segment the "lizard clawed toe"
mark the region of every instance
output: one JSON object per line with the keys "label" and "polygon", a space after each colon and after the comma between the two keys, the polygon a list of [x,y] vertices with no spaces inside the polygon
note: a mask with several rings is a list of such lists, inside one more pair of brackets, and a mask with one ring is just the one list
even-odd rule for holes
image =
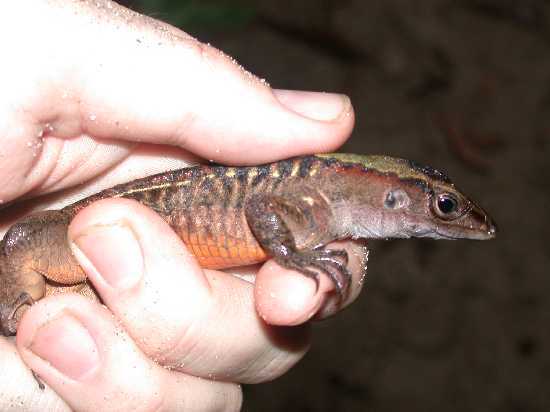
{"label": "lizard clawed toe", "polygon": [[349,256],[346,250],[342,249],[326,249],[322,246],[315,249],[316,250],[322,250],[327,257],[340,258],[342,259],[342,264],[346,266],[349,262]]}
{"label": "lizard clawed toe", "polygon": [[348,255],[345,250],[335,249],[325,249],[317,248],[309,251],[297,251],[285,257],[284,261],[279,262],[285,267],[298,271],[304,275],[314,280],[316,284],[316,292],[319,287],[319,279],[320,273],[325,274],[333,283],[339,297],[343,298],[349,287],[350,281],[352,276],[346,265],[348,261]]}

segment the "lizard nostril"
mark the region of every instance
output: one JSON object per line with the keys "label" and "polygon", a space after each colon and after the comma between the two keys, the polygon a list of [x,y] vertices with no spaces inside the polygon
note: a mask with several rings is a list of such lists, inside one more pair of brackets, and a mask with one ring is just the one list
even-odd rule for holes
{"label": "lizard nostril", "polygon": [[495,222],[489,219],[486,222],[487,230],[487,234],[492,238],[494,238],[496,235],[498,231],[498,228]]}

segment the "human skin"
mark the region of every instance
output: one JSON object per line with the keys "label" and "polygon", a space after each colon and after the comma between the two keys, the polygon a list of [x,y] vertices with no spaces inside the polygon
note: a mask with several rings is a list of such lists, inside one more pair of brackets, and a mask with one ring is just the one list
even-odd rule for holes
{"label": "human skin", "polygon": [[[353,111],[349,99],[343,95],[273,90],[219,51],[162,22],[144,17],[109,1],[27,0],[0,5],[0,48],[3,58],[0,73],[0,197],[2,204],[32,197],[32,209],[54,208],[102,188],[167,169],[182,167],[198,157],[228,164],[255,164],[302,154],[335,150],[347,139],[353,126]],[[308,319],[329,316],[349,304],[359,294],[363,251],[361,244],[343,243],[351,256],[352,288],[346,300],[337,304],[330,281],[323,279],[318,290],[313,281],[269,261],[261,267],[239,271],[239,275],[201,269],[180,240],[160,217],[134,201],[109,199],[95,203],[78,214],[68,229],[72,249],[104,303],[105,307],[75,294],[45,298],[27,311],[20,324],[16,340],[0,338],[0,410],[108,410],[239,410],[242,398],[239,384],[268,381],[282,375],[302,357],[309,346]],[[2,212],[1,228],[4,232],[17,218],[21,208],[17,205]],[[42,392],[29,371],[33,369],[47,387]]]}

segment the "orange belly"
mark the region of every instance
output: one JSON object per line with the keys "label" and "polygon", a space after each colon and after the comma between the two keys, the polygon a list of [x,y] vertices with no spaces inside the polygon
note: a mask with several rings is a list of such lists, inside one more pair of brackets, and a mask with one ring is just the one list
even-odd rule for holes
{"label": "orange belly", "polygon": [[200,237],[195,234],[187,236],[182,236],[184,242],[189,249],[195,256],[202,267],[212,269],[218,269],[248,265],[264,261],[267,259],[267,255],[257,242],[251,242],[222,235],[215,237]]}

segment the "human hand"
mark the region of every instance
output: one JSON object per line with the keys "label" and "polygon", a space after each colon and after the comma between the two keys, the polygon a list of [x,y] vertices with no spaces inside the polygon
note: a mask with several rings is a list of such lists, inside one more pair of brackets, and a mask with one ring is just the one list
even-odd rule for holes
{"label": "human hand", "polygon": [[[84,182],[77,190],[80,195],[143,175],[183,165],[188,151],[219,162],[238,164],[258,163],[299,154],[332,150],[347,138],[353,125],[353,113],[348,98],[336,95],[273,91],[212,47],[201,44],[179,30],[131,12],[111,2],[41,1],[5,4],[0,14],[0,32],[12,41],[0,45],[8,59],[1,74],[0,119],[0,199],[5,202],[55,191],[62,194],[38,204],[39,209],[71,200],[70,186]],[[17,341],[20,357],[9,340],[1,339],[0,409],[21,408],[26,410],[119,409],[238,409],[241,395],[237,383],[265,381],[277,377],[298,361],[307,348],[307,327],[279,328],[268,325],[300,325],[317,312],[324,316],[338,309],[325,304],[331,284],[322,282],[318,293],[311,281],[270,261],[258,271],[254,284],[219,271],[201,271],[180,241],[159,217],[141,206],[126,200],[106,200],[90,206],[75,218],[68,233],[82,253],[75,253],[110,312],[85,298],[67,295],[45,299],[30,309],[20,324]],[[132,234],[88,232],[100,222],[116,229],[121,216]],[[353,275],[360,277],[363,253],[358,245],[346,244],[351,253]],[[21,359],[50,387],[41,393]],[[360,284],[355,280],[347,304],[357,295]],[[126,274],[135,274],[137,278],[120,280]]]}

